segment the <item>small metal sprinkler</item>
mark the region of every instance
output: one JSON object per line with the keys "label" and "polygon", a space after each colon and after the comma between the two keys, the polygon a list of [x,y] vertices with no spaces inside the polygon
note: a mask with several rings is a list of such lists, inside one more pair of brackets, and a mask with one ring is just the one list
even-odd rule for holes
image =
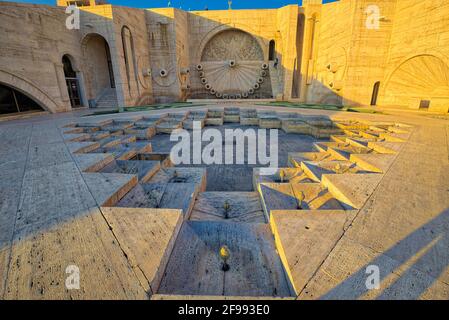
{"label": "small metal sprinkler", "polygon": [[224,211],[225,219],[229,219],[229,218],[230,202],[229,204],[228,200],[226,200],[223,205],[223,206]]}
{"label": "small metal sprinkler", "polygon": [[335,167],[335,171],[338,173],[342,172],[341,171],[341,165],[338,163]]}
{"label": "small metal sprinkler", "polygon": [[222,271],[226,272],[229,271],[230,267],[228,263],[227,262],[230,256],[230,252],[227,246],[226,245],[222,245],[219,252],[220,257],[223,262],[222,267]]}
{"label": "small metal sprinkler", "polygon": [[303,192],[299,192],[297,199],[298,199],[298,209],[301,210],[303,209],[302,206],[303,201],[305,200],[305,196]]}
{"label": "small metal sprinkler", "polygon": [[285,173],[285,171],[284,170],[280,170],[279,174],[281,183],[284,183]]}

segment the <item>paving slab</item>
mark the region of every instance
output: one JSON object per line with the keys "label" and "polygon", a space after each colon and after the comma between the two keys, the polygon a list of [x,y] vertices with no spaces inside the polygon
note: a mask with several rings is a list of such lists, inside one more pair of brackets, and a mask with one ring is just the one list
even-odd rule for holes
{"label": "paving slab", "polygon": [[[42,223],[27,226],[16,231],[12,247],[11,260],[5,295],[5,299],[46,299],[66,300],[79,299],[148,299],[147,294],[137,279],[132,269],[98,208],[90,208],[69,219],[63,218],[53,218]],[[66,280],[75,269],[66,269],[71,265],[79,270],[80,290],[67,290],[66,285]]]}
{"label": "paving slab", "polygon": [[26,171],[24,176],[19,209],[17,215],[17,227],[20,228],[26,225],[37,223],[56,217],[69,217],[96,205],[76,165],[70,161],[62,164],[33,169]]}
{"label": "paving slab", "polygon": [[298,211],[271,211],[270,225],[275,237],[276,247],[296,293],[299,294],[318,268],[329,254],[343,234],[355,215],[356,211],[329,210],[325,211],[315,210],[311,211],[307,210],[302,210]]}
{"label": "paving slab", "polygon": [[21,175],[14,180],[6,181],[2,179],[0,182],[0,250],[4,249],[4,248],[9,246],[13,234],[20,197],[23,176]]}
{"label": "paving slab", "polygon": [[72,158],[70,153],[65,144],[61,142],[61,143],[44,144],[36,145],[30,145],[28,158],[29,158],[27,167],[29,169],[40,168],[70,162],[72,162]]}
{"label": "paving slab", "polygon": [[322,183],[334,196],[338,200],[356,209],[361,209],[376,188],[383,177],[381,174],[332,174],[328,175],[326,174],[322,176]]}
{"label": "paving slab", "polygon": [[[413,268],[406,266],[401,267],[401,264],[385,255],[343,237],[312,279],[300,294],[299,299],[353,300],[358,299],[384,299],[393,300],[438,299],[445,300],[449,299],[449,286]],[[368,266],[377,266],[380,272],[381,282],[379,290],[368,290],[366,286],[367,276],[367,270]]]}
{"label": "paving slab", "polygon": [[[198,195],[191,215],[190,220],[211,221],[227,221],[253,223],[265,223],[265,218],[259,196],[256,192],[203,192]],[[228,207],[224,206],[226,202],[230,206]]]}
{"label": "paving slab", "polygon": [[181,210],[168,209],[126,208],[110,208],[102,207],[101,210],[119,243],[121,248],[125,253],[130,264],[141,282],[143,287],[151,294],[157,291],[165,269],[183,220],[183,215]]}
{"label": "paving slab", "polygon": [[9,243],[8,246],[3,246],[5,247],[0,248],[0,300],[4,300],[5,287],[6,285],[7,272],[9,268],[10,247]]}
{"label": "paving slab", "polygon": [[138,181],[137,175],[129,174],[107,173],[82,173],[83,177],[88,187],[98,206],[113,206],[134,187],[137,185]]}
{"label": "paving slab", "polygon": [[[25,169],[27,157],[27,148],[20,148],[18,149],[14,149],[10,150],[13,154],[0,154],[0,184],[5,183],[7,184],[12,182],[23,177]],[[18,154],[14,154],[16,150],[23,153],[18,156]]]}
{"label": "paving slab", "polygon": [[449,253],[447,249],[449,245],[449,190],[442,186],[438,187],[421,184],[413,179],[405,183],[400,179],[390,178],[382,181],[372,198],[360,212],[360,218],[355,221],[353,227],[347,231],[347,236],[363,245],[368,246],[374,250],[400,262],[412,264],[414,268],[426,273],[449,284],[449,274],[447,270],[449,263]]}
{"label": "paving slab", "polygon": [[0,128],[0,150],[7,150],[8,148],[15,147],[19,145],[27,145],[31,138],[32,128],[31,124],[22,125],[18,125],[14,124],[16,125],[6,126],[2,125]]}
{"label": "paving slab", "polygon": [[[166,272],[157,294],[197,295],[262,296],[278,296],[283,297],[291,295],[289,287],[279,257],[276,253],[273,238],[268,225],[264,224],[253,224],[222,222],[200,222],[189,221],[184,223],[167,266]],[[226,273],[221,270],[222,265],[218,253],[222,245],[227,245],[230,251],[230,257],[228,261],[230,268]]]}
{"label": "paving slab", "polygon": [[51,143],[58,143],[63,142],[63,139],[59,129],[53,124],[34,124],[31,136],[30,145],[39,145]]}

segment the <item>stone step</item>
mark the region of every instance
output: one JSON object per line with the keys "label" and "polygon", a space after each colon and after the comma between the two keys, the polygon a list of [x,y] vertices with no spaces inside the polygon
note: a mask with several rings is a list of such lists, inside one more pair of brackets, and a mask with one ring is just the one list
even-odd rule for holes
{"label": "stone step", "polygon": [[258,190],[261,197],[261,202],[266,216],[269,221],[271,212],[277,210],[336,210],[334,209],[342,210],[344,209],[343,205],[331,194],[330,196],[328,190],[319,183],[286,183],[282,184],[278,183],[263,183],[258,186]]}
{"label": "stone step", "polygon": [[257,223],[266,223],[259,196],[257,192],[203,192],[198,195],[191,215],[190,220],[211,221],[234,222]]}
{"label": "stone step", "polygon": [[113,206],[129,192],[133,188],[137,185],[138,179],[136,175],[121,174],[115,173],[83,173],[83,177],[99,207],[100,206]]}
{"label": "stone step", "polygon": [[306,152],[302,153],[289,153],[288,156],[288,160],[290,164],[294,167],[300,167],[301,162],[304,161],[315,161],[330,160],[334,160],[329,153],[325,152]]}
{"label": "stone step", "polygon": [[90,153],[86,154],[74,154],[73,157],[78,166],[82,172],[97,172],[114,161],[114,157],[112,154],[104,153]]}
{"label": "stone step", "polygon": [[137,175],[139,182],[144,183],[148,182],[160,168],[160,161],[146,161],[124,160],[116,160],[105,166],[101,170],[101,172],[106,173],[111,173],[132,174]]}
{"label": "stone step", "polygon": [[181,210],[165,209],[130,208],[102,207],[101,210],[110,228],[117,239],[133,270],[146,292],[151,295],[158,289],[183,221],[183,215]]}
{"label": "stone step", "polygon": [[324,211],[316,210],[311,211],[305,210],[300,211],[273,211],[270,220],[270,225],[275,238],[276,247],[284,267],[296,294],[300,293],[329,254],[343,234],[348,224],[353,218],[357,211],[331,210]]}
{"label": "stone step", "polygon": [[346,142],[355,147],[360,148],[367,148],[369,142],[375,141],[374,139],[370,139],[362,138],[350,137],[352,138],[346,138]]}
{"label": "stone step", "polygon": [[384,141],[391,142],[405,142],[409,139],[410,135],[410,133],[399,133],[390,132],[386,133],[381,133],[380,136],[382,138],[386,140]]}
{"label": "stone step", "polygon": [[160,168],[148,181],[148,183],[179,183],[177,184],[186,183],[191,183],[195,184],[199,192],[205,192],[207,183],[206,174],[206,168],[193,168],[171,167],[168,168]]}
{"label": "stone step", "polygon": [[312,182],[304,172],[301,167],[297,167],[293,168],[276,168],[278,169],[270,168],[253,168],[253,184],[254,190],[258,190],[257,189],[258,184],[263,183],[301,183]]}
{"label": "stone step", "polygon": [[393,162],[396,158],[396,156],[392,154],[351,154],[350,161],[355,163],[358,166],[366,170],[377,173],[386,173],[391,166]]}
{"label": "stone step", "polygon": [[383,176],[382,174],[341,174],[339,175],[332,174],[328,175],[323,175],[322,180],[322,185],[327,188],[334,196],[338,200],[356,209],[361,209],[367,200],[371,195],[381,180]]}
{"label": "stone step", "polygon": [[370,142],[368,143],[368,147],[372,149],[376,152],[383,154],[395,154],[399,153],[399,152],[403,146],[403,144],[401,143],[384,141],[382,142]]}
{"label": "stone step", "polygon": [[145,184],[139,184],[134,188],[116,204],[117,207],[146,208],[177,209],[182,209],[186,221],[189,218],[198,192],[197,186],[193,183],[147,183]]}

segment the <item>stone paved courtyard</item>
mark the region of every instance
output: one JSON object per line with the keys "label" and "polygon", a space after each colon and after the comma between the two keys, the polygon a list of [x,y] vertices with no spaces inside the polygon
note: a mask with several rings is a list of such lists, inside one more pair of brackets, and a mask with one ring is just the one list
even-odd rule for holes
{"label": "stone paved courtyard", "polygon": [[[255,106],[248,104],[238,104],[239,123],[231,123],[235,105],[215,105],[164,111],[81,117],[89,111],[36,117],[0,123],[0,296],[5,299],[159,299],[229,297],[323,299],[449,299],[449,120],[425,117],[418,113],[388,111],[388,115],[377,115]],[[165,153],[170,152],[169,135],[161,132],[189,124],[189,114],[213,110],[223,113],[223,126],[205,126],[215,128],[249,128],[241,122],[246,110],[257,111],[257,125],[272,127],[282,123],[284,129],[279,132],[279,171],[271,176],[261,175],[257,165],[213,166],[172,166]],[[306,135],[288,131],[300,127],[287,126],[286,113],[294,113],[312,128],[322,128]],[[379,266],[382,287],[377,290],[368,290],[365,285],[368,266]],[[80,270],[80,290],[66,289],[66,268],[73,265]],[[230,248],[230,272],[220,270],[219,248],[224,243]],[[317,119],[327,119],[336,131],[323,135],[325,127],[313,125]],[[143,122],[166,120],[145,127]]]}

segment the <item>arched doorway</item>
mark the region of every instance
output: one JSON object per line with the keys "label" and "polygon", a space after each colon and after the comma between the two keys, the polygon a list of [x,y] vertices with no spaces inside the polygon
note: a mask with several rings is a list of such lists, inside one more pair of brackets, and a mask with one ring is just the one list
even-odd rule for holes
{"label": "arched doorway", "polygon": [[115,81],[110,48],[108,43],[104,37],[96,33],[92,33],[85,36],[82,43],[83,47],[84,58],[87,66],[84,70],[84,78],[86,85],[87,100],[89,98],[89,105],[93,104],[99,107],[111,107],[117,105],[117,98],[115,90]]}
{"label": "arched doorway", "polygon": [[82,106],[81,95],[80,91],[79,82],[76,71],[74,71],[70,58],[67,54],[62,57],[63,68],[69,97],[72,108],[77,108]]}
{"label": "arched doorway", "polygon": [[375,106],[377,105],[378,93],[379,95],[380,82],[376,82],[374,85],[372,95],[371,102],[371,106]]}
{"label": "arched doorway", "polygon": [[27,113],[39,111],[44,111],[44,109],[35,101],[26,95],[19,91],[5,84],[0,83],[0,115],[10,114],[15,113]]}

